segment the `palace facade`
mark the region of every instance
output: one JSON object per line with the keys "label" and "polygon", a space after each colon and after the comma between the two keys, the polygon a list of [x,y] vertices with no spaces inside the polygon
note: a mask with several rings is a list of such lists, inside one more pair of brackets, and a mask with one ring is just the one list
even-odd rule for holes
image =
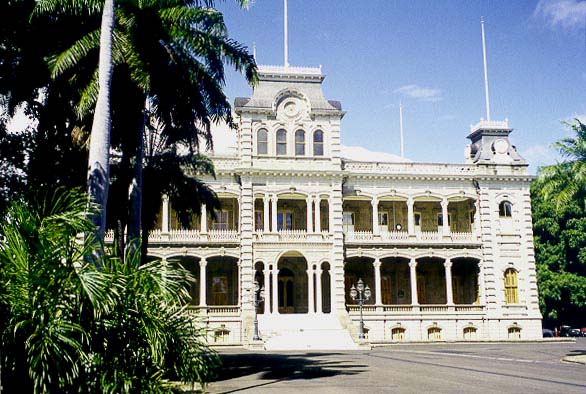
{"label": "palace facade", "polygon": [[506,121],[481,121],[470,129],[465,164],[394,162],[360,162],[341,157],[341,122],[345,113],[340,103],[323,97],[321,68],[259,66],[260,81],[250,98],[236,98],[235,109],[239,123],[237,155],[213,157],[217,178],[207,180],[222,201],[214,220],[205,207],[189,228],[181,228],[169,202],[163,204],[160,229],[150,233],[150,256],[178,261],[191,270],[197,281],[191,289],[193,309],[199,311],[209,329],[211,343],[250,344],[253,336],[255,279],[264,289],[264,301],[258,309],[260,337],[267,349],[306,348],[351,348],[358,342],[359,308],[349,295],[351,287],[361,278],[373,293],[362,309],[367,339],[370,343],[400,341],[529,340],[541,338],[541,316],[539,310],[533,242],[528,167],[507,138],[512,130]]}

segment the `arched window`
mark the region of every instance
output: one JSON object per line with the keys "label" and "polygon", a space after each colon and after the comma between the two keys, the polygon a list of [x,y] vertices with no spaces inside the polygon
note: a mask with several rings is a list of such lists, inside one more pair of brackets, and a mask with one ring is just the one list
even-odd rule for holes
{"label": "arched window", "polygon": [[505,275],[504,279],[505,283],[505,300],[506,304],[515,304],[519,303],[518,288],[518,282],[517,273],[514,269],[510,268],[505,271]]}
{"label": "arched window", "polygon": [[516,326],[514,326],[508,328],[508,339],[511,340],[520,340],[521,338],[521,328]]}
{"label": "arched window", "polygon": [[287,153],[287,134],[286,130],[282,129],[281,129],[277,131],[276,136],[276,154],[279,155],[286,155]]}
{"label": "arched window", "polygon": [[264,155],[268,154],[268,133],[266,129],[259,129],[257,133],[257,154],[260,155]]}
{"label": "arched window", "polygon": [[324,154],[324,140],[323,131],[319,130],[316,130],[313,134],[313,155],[316,156],[323,156]]}
{"label": "arched window", "polygon": [[222,326],[214,331],[214,342],[217,343],[226,343],[230,341],[230,330],[229,330],[224,326]]}
{"label": "arched window", "polygon": [[305,155],[305,132],[302,130],[297,130],[295,133],[295,155],[297,156],[301,156]]}
{"label": "arched window", "polygon": [[506,201],[502,201],[499,205],[499,217],[504,218],[511,218],[512,216],[512,205],[510,202]]}
{"label": "arched window", "polygon": [[427,329],[428,335],[428,340],[433,341],[437,341],[441,340],[441,328],[439,327],[431,327]]}
{"label": "arched window", "polygon": [[477,338],[476,333],[477,333],[477,329],[474,327],[468,326],[463,329],[463,336],[465,340],[474,340]]}
{"label": "arched window", "polygon": [[391,329],[391,339],[394,341],[400,341],[404,340],[405,330],[406,332],[405,328],[401,327],[396,327]]}

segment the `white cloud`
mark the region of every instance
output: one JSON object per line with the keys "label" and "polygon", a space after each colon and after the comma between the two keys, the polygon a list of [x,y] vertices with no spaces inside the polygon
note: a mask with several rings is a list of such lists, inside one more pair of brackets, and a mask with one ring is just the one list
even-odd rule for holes
{"label": "white cloud", "polygon": [[423,101],[432,101],[430,102],[440,101],[442,92],[440,89],[434,88],[422,87],[418,85],[414,84],[405,85],[395,89],[394,93],[399,93],[409,97]]}
{"label": "white cloud", "polygon": [[341,145],[341,156],[344,158],[357,161],[378,162],[410,162],[410,160],[401,157],[396,155],[384,152],[371,151],[363,147],[357,146],[347,146]]}
{"label": "white cloud", "polygon": [[582,29],[586,28],[586,1],[582,0],[540,0],[533,13],[533,18],[544,20],[551,28],[560,27],[568,30],[577,29]]}

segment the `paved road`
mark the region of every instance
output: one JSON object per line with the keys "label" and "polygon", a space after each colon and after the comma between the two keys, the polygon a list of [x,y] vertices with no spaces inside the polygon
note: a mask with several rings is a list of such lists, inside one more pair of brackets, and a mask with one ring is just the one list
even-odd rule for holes
{"label": "paved road", "polygon": [[421,393],[586,393],[586,365],[565,363],[560,360],[567,355],[586,354],[586,338],[579,338],[576,343],[496,344],[450,344],[398,345],[366,351],[322,353],[253,353],[241,350],[221,351],[224,367],[217,381],[209,386],[209,393],[273,393],[334,394]]}

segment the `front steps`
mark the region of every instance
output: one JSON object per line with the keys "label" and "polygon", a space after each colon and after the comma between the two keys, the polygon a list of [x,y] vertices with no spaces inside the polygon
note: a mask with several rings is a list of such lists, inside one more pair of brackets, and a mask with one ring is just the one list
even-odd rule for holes
{"label": "front steps", "polygon": [[318,314],[314,315],[302,314],[283,314],[281,315],[259,315],[259,332],[265,343],[265,349],[271,351],[294,350],[358,350],[359,346],[352,339],[348,331],[344,329],[336,316],[329,314]]}

